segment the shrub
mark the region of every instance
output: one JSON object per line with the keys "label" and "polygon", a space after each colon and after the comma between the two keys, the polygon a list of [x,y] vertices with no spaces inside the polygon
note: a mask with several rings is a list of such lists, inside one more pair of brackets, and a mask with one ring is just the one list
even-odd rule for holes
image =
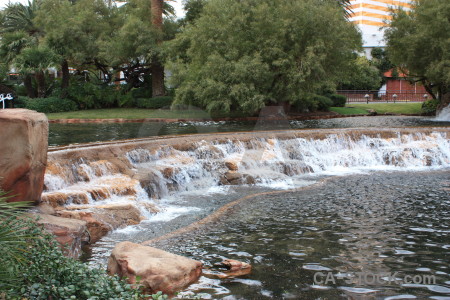
{"label": "shrub", "polygon": [[26,242],[27,251],[23,251],[23,263],[19,264],[11,258],[3,257],[2,262],[9,266],[11,274],[18,274],[19,281],[7,288],[2,286],[7,298],[30,299],[141,299],[145,298],[140,291],[132,288],[132,286],[121,280],[116,276],[110,276],[100,269],[91,268],[79,261],[64,256],[58,244],[51,235],[44,231],[28,218],[20,219],[22,231],[26,231],[26,235],[16,237]]}
{"label": "shrub", "polygon": [[145,98],[141,98],[137,99],[136,104],[137,107],[142,108],[155,109],[166,108],[170,108],[171,105],[173,100],[173,97],[167,96],[161,96],[163,97]]}
{"label": "shrub", "polygon": [[315,95],[313,99],[313,102],[316,104],[313,106],[317,107],[318,110],[323,111],[329,111],[329,106],[330,108],[333,104],[332,100],[329,98],[325,96],[317,95]]}
{"label": "shrub", "polygon": [[138,88],[133,88],[131,91],[133,98],[137,99],[142,98],[151,98],[152,94],[152,92],[151,88],[145,87],[140,87]]}
{"label": "shrub", "polygon": [[335,107],[345,107],[346,101],[347,103],[347,98],[343,95],[336,94],[332,94],[328,96],[332,102],[332,106]]}
{"label": "shrub", "polygon": [[44,98],[36,98],[32,99],[27,97],[22,97],[17,98],[20,99],[14,103],[16,107],[21,107],[37,111],[43,113],[51,113],[71,111],[77,110],[77,105],[72,101],[68,99],[63,99],[54,97]]}
{"label": "shrub", "polygon": [[427,115],[432,115],[436,113],[437,108],[439,104],[439,100],[433,99],[431,100],[430,100],[423,102],[422,107],[422,114]]}

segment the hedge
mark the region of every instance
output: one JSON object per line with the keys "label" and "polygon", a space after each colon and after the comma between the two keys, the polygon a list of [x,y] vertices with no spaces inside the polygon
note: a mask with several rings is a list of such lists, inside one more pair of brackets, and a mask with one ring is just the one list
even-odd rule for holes
{"label": "hedge", "polygon": [[77,104],[71,100],[67,99],[63,99],[55,97],[43,98],[30,98],[21,96],[14,101],[14,106],[18,108],[24,108],[37,111],[43,113],[53,113],[62,112],[73,111],[78,109]]}
{"label": "hedge", "polygon": [[160,96],[162,97],[146,98],[138,98],[136,101],[136,105],[138,108],[157,109],[166,108],[170,108],[171,105],[173,100],[173,97],[169,96]]}

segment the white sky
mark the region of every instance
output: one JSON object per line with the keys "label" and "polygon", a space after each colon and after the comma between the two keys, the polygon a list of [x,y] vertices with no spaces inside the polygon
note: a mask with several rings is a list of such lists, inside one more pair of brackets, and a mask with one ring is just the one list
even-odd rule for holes
{"label": "white sky", "polygon": [[[174,8],[175,8],[177,17],[179,18],[184,16],[185,14],[182,8],[182,0],[176,0],[170,3]],[[20,2],[24,4],[28,3],[28,0],[0,0],[0,8],[4,8],[8,2],[13,2],[11,3]]]}

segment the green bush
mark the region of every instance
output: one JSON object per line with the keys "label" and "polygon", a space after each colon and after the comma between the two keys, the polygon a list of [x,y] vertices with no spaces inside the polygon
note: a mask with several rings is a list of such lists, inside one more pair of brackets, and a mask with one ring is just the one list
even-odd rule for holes
{"label": "green bush", "polygon": [[21,96],[14,100],[14,106],[17,108],[24,108],[44,113],[53,113],[60,112],[73,111],[78,109],[76,103],[68,99],[63,99],[54,97],[44,98],[30,98],[23,96]]}
{"label": "green bush", "polygon": [[33,222],[25,218],[20,220],[26,233],[26,239],[27,251],[22,252],[24,263],[18,264],[13,260],[9,261],[3,257],[2,262],[7,264],[15,274],[19,274],[19,281],[10,287],[3,286],[2,291],[6,293],[7,299],[76,299],[144,299],[142,293],[117,277],[110,276],[100,269],[91,268],[79,261],[64,256],[58,244],[51,235],[45,232]]}
{"label": "green bush", "polygon": [[159,109],[164,108],[170,108],[171,105],[173,100],[173,97],[169,96],[161,96],[163,97],[145,98],[141,98],[137,99],[136,104],[137,108]]}
{"label": "green bush", "polygon": [[328,96],[332,102],[332,106],[335,107],[345,107],[347,100],[346,96],[337,94],[332,94]]}
{"label": "green bush", "polygon": [[430,100],[423,102],[422,107],[422,114],[427,115],[432,115],[436,113],[437,108],[439,104],[439,100],[433,99],[431,100]]}
{"label": "green bush", "polygon": [[332,100],[326,96],[316,95],[313,98],[313,107],[315,107],[318,109],[316,110],[325,111],[329,111],[329,106],[330,108],[333,104]]}

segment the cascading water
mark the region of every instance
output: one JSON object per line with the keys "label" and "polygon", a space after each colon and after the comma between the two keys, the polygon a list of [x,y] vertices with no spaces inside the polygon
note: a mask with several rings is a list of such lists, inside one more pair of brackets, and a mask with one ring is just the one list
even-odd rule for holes
{"label": "cascading water", "polygon": [[435,120],[438,121],[450,122],[450,103],[449,105],[442,109],[438,115],[436,116]]}
{"label": "cascading water", "polygon": [[45,190],[41,199],[65,214],[69,212],[117,210],[126,207],[135,211],[134,217],[124,216],[124,220],[115,224],[107,224],[112,228],[141,222],[139,220],[152,218],[152,214],[158,211],[156,200],[181,192],[192,192],[215,189],[220,186],[235,185],[253,185],[274,188],[293,188],[299,185],[303,178],[309,174],[329,175],[374,170],[414,170],[444,168],[450,166],[450,143],[445,132],[399,134],[390,138],[342,133],[329,134],[322,138],[295,137],[287,138],[279,138],[275,137],[263,138],[252,137],[245,140],[227,140],[215,141],[197,140],[184,147],[164,144],[150,147],[135,146],[121,154],[105,160],[98,160],[86,157],[63,161],[50,161],[45,178]]}

